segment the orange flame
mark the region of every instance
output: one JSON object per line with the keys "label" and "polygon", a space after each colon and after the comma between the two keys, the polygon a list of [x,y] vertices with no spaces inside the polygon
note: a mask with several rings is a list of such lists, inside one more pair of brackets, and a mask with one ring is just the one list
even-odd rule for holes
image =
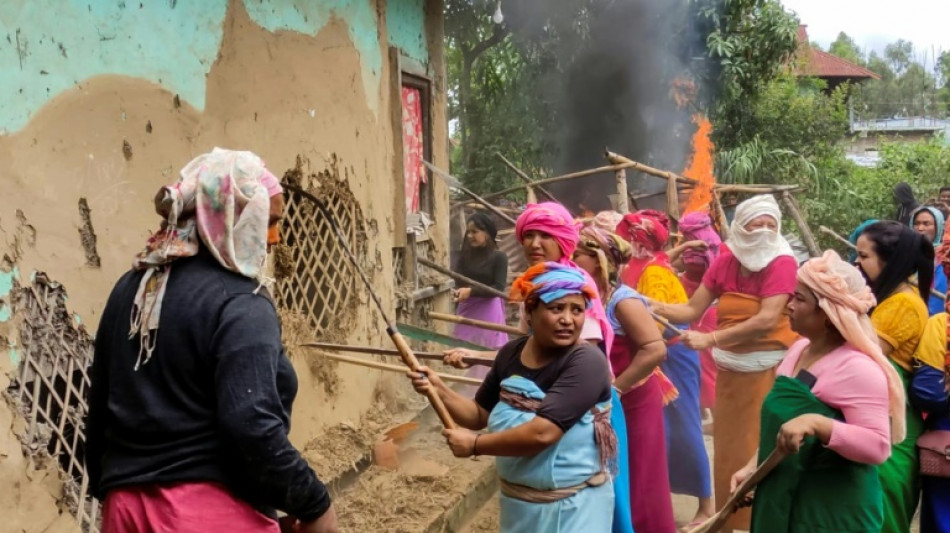
{"label": "orange flame", "polygon": [[683,214],[695,211],[709,211],[712,199],[713,189],[716,182],[713,172],[713,155],[714,145],[710,138],[712,126],[709,120],[700,113],[695,113],[692,118],[693,123],[697,125],[697,129],[692,139],[693,156],[683,175],[699,182],[691,192]]}

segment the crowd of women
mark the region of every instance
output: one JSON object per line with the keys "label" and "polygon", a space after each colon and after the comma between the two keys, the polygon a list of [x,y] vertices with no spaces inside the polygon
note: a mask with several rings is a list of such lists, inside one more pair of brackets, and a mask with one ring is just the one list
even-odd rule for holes
{"label": "crowd of women", "polygon": [[[760,483],[746,508],[731,515],[726,528],[755,531],[908,533],[919,502],[922,533],[950,533],[950,418],[947,389],[950,352],[945,296],[931,297],[950,264],[950,239],[944,240],[945,208],[903,202],[896,221],[870,221],[853,232],[854,265],[829,251],[798,266],[781,232],[782,215],[772,196],[755,196],[740,204],[723,243],[706,213],[689,213],[680,220],[675,244],[669,218],[661,212],[603,213],[581,224],[559,203],[530,204],[514,228],[529,266],[509,287],[526,335],[512,340],[472,330],[459,332],[495,359],[473,397],[451,389],[425,367],[409,375],[418,392],[436,392],[460,427],[443,432],[455,456],[497,456],[502,532],[675,532],[671,493],[696,497],[696,514],[686,530],[707,518],[773,451],[785,457]],[[329,492],[288,438],[291,409],[297,389],[296,375],[283,350],[275,307],[264,286],[264,264],[284,208],[280,184],[254,153],[215,149],[186,165],[177,184],[159,189],[154,205],[163,222],[110,295],[97,332],[86,432],[86,460],[92,493],[103,501],[103,532],[287,531],[333,533],[338,530]],[[508,262],[495,245],[496,229],[490,217],[474,216],[468,225],[466,246],[457,269],[494,289],[504,288]],[[461,313],[503,322],[506,303],[476,288],[461,287],[456,294]],[[713,408],[714,459],[711,466],[703,441],[702,408]],[[451,350],[444,360],[460,366],[466,350]],[[276,510],[287,514],[278,525]]]}
{"label": "crowd of women", "polygon": [[[530,267],[511,285],[511,300],[519,303],[525,338],[480,340],[490,350],[475,355],[464,349],[448,350],[445,361],[459,366],[466,355],[496,357],[473,400],[454,392],[433,375],[412,374],[417,390],[436,389],[464,428],[445,432],[455,455],[498,455],[502,531],[627,531],[676,532],[671,493],[696,497],[696,511],[685,532],[709,518],[773,450],[786,456],[730,518],[725,530],[907,533],[921,499],[921,532],[950,533],[950,422],[946,375],[950,367],[944,265],[950,268],[950,244],[940,249],[946,212],[942,205],[902,205],[904,221],[868,221],[852,234],[853,260],[847,263],[832,251],[799,265],[782,233],[782,213],[773,197],[761,194],[739,204],[724,243],[706,212],[688,213],[678,221],[675,240],[666,214],[646,209],[625,215],[609,211],[579,222],[557,203],[529,204],[514,229]],[[481,215],[471,218],[458,270],[499,289],[505,279],[491,218]],[[479,308],[478,319],[503,319],[505,301],[461,288],[459,313]],[[713,462],[703,443],[703,410],[712,408]],[[611,421],[615,441],[597,425]],[[474,332],[457,332],[476,342]]]}

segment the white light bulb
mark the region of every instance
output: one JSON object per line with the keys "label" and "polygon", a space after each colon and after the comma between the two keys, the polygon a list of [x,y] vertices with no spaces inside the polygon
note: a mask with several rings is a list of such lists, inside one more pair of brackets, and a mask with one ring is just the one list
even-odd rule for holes
{"label": "white light bulb", "polygon": [[504,20],[504,16],[502,12],[500,0],[497,5],[496,9],[492,17],[493,22],[496,24],[501,24]]}

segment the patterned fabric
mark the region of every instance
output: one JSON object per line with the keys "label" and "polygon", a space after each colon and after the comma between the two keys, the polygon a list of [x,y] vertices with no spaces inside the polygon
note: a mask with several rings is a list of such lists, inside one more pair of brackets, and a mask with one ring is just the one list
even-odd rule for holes
{"label": "patterned fabric", "polygon": [[549,234],[557,241],[562,252],[568,260],[572,257],[577,245],[579,237],[580,224],[575,222],[573,217],[567,209],[559,203],[551,202],[545,202],[537,204],[528,204],[525,210],[518,218],[516,222],[516,235],[519,241],[523,240],[524,233],[533,230],[539,231]]}
{"label": "patterned fabric", "polygon": [[176,184],[164,187],[156,208],[165,219],[160,230],[149,238],[143,251],[138,254],[133,262],[133,269],[145,270],[135,298],[131,319],[130,338],[140,337],[141,348],[135,367],[148,362],[154,349],[165,289],[173,261],[177,259],[197,255],[200,241],[211,253],[223,268],[262,282],[262,273],[267,253],[267,235],[270,213],[270,191],[282,192],[276,179],[265,167],[263,161],[253,153],[216,148],[211,152],[197,157],[184,167]]}
{"label": "patterned fabric", "polygon": [[651,251],[661,251],[669,238],[669,220],[666,214],[655,210],[641,210],[634,213],[625,215],[616,228],[616,233],[628,241],[641,244]]}
{"label": "patterned fabric", "polygon": [[846,263],[833,250],[828,250],[821,257],[808,260],[798,271],[798,280],[809,288],[815,294],[819,306],[845,340],[872,359],[882,370],[887,378],[889,393],[891,425],[891,438],[894,443],[902,442],[906,434],[906,424],[904,418],[905,395],[900,378],[881,350],[874,328],[867,314],[877,301],[860,271],[855,267]]}
{"label": "patterned fabric", "polygon": [[536,297],[546,304],[572,294],[580,294],[584,296],[589,307],[591,300],[598,298],[596,288],[592,286],[584,275],[579,269],[553,262],[537,263],[528,269],[512,283],[510,297],[513,301],[520,302]]}

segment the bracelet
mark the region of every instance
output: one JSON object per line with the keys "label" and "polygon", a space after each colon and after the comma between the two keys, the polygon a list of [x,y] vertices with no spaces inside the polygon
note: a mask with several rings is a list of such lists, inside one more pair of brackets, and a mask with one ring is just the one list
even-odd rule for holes
{"label": "bracelet", "polygon": [[473,446],[472,455],[477,457],[479,455],[477,451],[477,441],[481,434],[479,432],[475,437],[473,444]]}

